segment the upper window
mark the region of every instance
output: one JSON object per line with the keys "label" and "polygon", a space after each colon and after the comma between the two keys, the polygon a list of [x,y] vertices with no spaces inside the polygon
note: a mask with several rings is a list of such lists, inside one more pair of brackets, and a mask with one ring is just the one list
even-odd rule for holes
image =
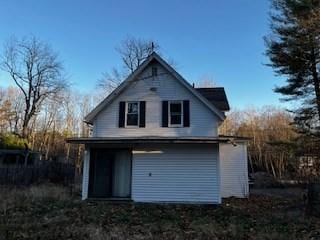
{"label": "upper window", "polygon": [[126,125],[129,126],[138,126],[139,122],[139,102],[127,102],[126,117]]}
{"label": "upper window", "polygon": [[152,75],[153,77],[158,75],[158,71],[157,67],[152,67]]}
{"label": "upper window", "polygon": [[182,101],[170,101],[169,104],[169,125],[172,126],[182,126],[183,113],[182,108]]}

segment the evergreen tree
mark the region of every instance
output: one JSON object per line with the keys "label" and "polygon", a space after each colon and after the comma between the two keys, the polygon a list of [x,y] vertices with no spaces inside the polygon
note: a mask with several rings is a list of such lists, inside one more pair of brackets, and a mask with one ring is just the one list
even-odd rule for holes
{"label": "evergreen tree", "polygon": [[270,14],[271,20],[271,34],[265,38],[267,49],[266,53],[270,60],[270,66],[274,69],[276,73],[286,77],[286,85],[275,87],[275,92],[285,95],[283,100],[290,101],[294,100],[298,101],[297,108],[293,110],[296,114],[295,121],[301,130],[311,133],[319,133],[320,119],[320,0],[272,0],[272,6]]}

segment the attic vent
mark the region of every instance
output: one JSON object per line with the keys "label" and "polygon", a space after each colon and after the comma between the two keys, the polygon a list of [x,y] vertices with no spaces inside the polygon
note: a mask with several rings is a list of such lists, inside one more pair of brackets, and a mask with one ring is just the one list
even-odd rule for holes
{"label": "attic vent", "polygon": [[153,77],[158,75],[158,71],[157,67],[152,67],[152,75]]}

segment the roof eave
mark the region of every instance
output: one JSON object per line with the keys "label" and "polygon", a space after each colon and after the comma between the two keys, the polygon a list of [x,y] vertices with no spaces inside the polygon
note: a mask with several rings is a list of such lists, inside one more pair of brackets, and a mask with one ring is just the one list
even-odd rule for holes
{"label": "roof eave", "polygon": [[232,136],[220,136],[216,137],[122,137],[124,138],[116,137],[105,137],[107,138],[99,137],[89,137],[67,138],[66,141],[67,143],[80,144],[147,144],[145,143],[152,144],[178,143],[180,144],[185,143],[196,143],[200,144],[211,143],[218,143],[241,142],[246,142],[250,140],[250,139],[242,137]]}

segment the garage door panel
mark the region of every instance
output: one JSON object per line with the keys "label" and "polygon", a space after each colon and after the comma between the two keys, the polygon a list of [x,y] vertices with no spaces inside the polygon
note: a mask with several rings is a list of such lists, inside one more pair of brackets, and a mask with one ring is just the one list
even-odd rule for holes
{"label": "garage door panel", "polygon": [[168,148],[157,150],[154,154],[150,149],[133,151],[132,188],[132,197],[134,201],[149,202],[199,202],[216,203],[220,201],[218,173],[218,151],[217,147],[211,146],[207,148],[202,147],[195,149],[184,151],[188,148]]}

